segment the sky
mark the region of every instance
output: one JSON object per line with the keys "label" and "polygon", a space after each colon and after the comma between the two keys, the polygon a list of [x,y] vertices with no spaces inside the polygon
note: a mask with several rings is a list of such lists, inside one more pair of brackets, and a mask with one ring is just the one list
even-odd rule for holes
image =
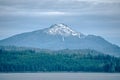
{"label": "sky", "polygon": [[101,36],[105,39],[112,43],[120,46],[120,4],[120,0],[0,0],[0,40],[3,39],[4,39],[13,35],[18,34],[25,32],[29,32],[32,31],[49,27],[54,24],[61,23],[63,23],[71,27],[72,29],[82,33],[86,35],[92,34],[94,35]]}

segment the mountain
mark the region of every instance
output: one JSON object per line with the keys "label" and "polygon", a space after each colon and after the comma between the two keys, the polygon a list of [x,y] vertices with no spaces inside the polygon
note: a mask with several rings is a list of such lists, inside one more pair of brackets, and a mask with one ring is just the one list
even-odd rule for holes
{"label": "mountain", "polygon": [[68,27],[67,25],[63,24],[55,24],[48,28],[43,29],[31,32],[24,33],[16,35],[13,36],[2,40],[0,40],[0,45],[3,46],[7,46],[12,45],[17,46],[32,47],[44,49],[50,49],[54,50],[67,49],[91,49],[99,51],[103,53],[111,55],[120,56],[120,47],[116,45],[112,44],[101,37],[100,36],[90,35],[85,35],[79,32],[77,32]]}

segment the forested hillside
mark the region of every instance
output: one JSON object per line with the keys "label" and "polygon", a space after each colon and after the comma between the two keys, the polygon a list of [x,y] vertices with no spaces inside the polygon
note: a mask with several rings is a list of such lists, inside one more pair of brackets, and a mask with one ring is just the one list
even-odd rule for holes
{"label": "forested hillside", "polygon": [[115,57],[103,54],[99,52],[92,50],[86,49],[80,50],[68,50],[68,49],[56,51],[44,50],[40,49],[36,49],[28,48],[30,49],[25,48],[9,47],[0,47],[0,72],[40,72],[38,71],[43,72],[62,71],[75,72],[81,71],[86,72],[120,72],[120,58]]}

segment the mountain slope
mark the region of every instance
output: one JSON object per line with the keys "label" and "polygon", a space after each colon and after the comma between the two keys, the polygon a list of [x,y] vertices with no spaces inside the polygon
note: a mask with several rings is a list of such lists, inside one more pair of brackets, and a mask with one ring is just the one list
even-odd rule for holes
{"label": "mountain slope", "polygon": [[108,54],[118,56],[120,56],[120,47],[119,47],[116,45],[114,45],[110,43],[101,37],[100,36],[90,35],[85,35],[79,32],[77,32],[73,30],[66,25],[62,24],[57,24],[53,25],[49,28],[44,29],[31,32],[19,34],[8,38],[0,41],[0,45],[7,45],[5,46],[12,45],[16,46],[33,47],[45,49],[51,49],[56,50],[69,48],[67,49],[92,49]]}

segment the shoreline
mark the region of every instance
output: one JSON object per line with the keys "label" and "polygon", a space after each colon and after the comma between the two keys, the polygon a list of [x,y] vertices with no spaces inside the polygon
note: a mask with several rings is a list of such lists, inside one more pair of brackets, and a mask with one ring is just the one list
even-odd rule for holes
{"label": "shoreline", "polygon": [[109,73],[113,74],[116,73],[120,74],[120,72],[72,72],[62,71],[58,72],[54,71],[48,72],[42,72],[40,71],[36,72],[32,72],[29,71],[25,72],[0,72],[0,74],[5,73]]}

